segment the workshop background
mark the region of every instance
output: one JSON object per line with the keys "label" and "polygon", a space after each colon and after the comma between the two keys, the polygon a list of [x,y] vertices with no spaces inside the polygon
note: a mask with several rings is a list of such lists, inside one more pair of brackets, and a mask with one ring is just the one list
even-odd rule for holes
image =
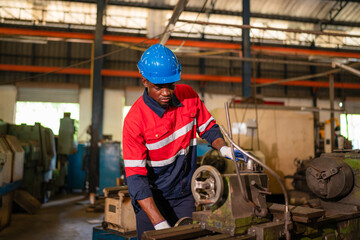
{"label": "workshop background", "polygon": [[[142,95],[144,88],[136,65],[142,54],[150,45],[161,42],[174,51],[182,66],[182,83],[192,86],[219,124],[228,129],[224,103],[228,103],[233,139],[240,147],[251,151],[283,179],[288,189],[294,190],[294,175],[304,161],[338,150],[360,148],[360,1],[310,0],[299,1],[283,0],[187,0],[72,0],[0,0],[0,137],[1,193],[0,239],[20,239],[32,235],[39,239],[91,239],[94,227],[102,224],[104,211],[104,188],[124,185],[124,173],[121,150],[123,119],[133,103]],[[269,189],[275,196],[283,192],[274,177],[269,177]],[[199,160],[209,149],[207,144],[200,141],[198,150]]]}

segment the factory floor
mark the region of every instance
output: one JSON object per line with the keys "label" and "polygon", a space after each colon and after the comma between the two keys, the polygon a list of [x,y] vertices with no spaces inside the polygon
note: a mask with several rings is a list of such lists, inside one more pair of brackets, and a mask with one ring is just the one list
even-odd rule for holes
{"label": "factory floor", "polygon": [[97,208],[91,208],[87,199],[84,194],[64,194],[42,205],[39,211],[35,214],[31,215],[25,212],[21,211],[12,214],[10,225],[0,231],[0,239],[13,240],[33,239],[40,240],[55,240],[59,239],[74,240],[92,240],[92,227],[100,226],[104,216],[102,200],[97,200],[96,204]]}

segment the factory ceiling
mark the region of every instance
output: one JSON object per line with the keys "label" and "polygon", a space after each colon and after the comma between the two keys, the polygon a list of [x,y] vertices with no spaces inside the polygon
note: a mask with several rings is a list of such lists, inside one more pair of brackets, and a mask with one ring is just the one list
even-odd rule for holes
{"label": "factory ceiling", "polygon": [[[304,76],[299,78],[309,81],[291,82],[283,82],[281,86],[324,88],[329,86],[326,76],[334,70],[339,74],[334,87],[351,90],[360,89],[360,85],[354,74],[332,68],[331,62],[336,60],[353,67],[360,66],[360,1],[305,0],[301,1],[285,0],[250,0],[250,25],[243,24],[243,0],[188,0],[184,10],[172,29],[170,39],[165,43],[180,57],[186,58],[185,64],[191,62],[182,78],[201,82],[208,81],[213,82],[215,87],[217,82],[242,83],[241,68],[237,61],[250,61],[259,65],[251,65],[257,73],[257,83],[263,84],[276,83],[281,79]],[[39,47],[23,48],[33,53],[31,58],[26,57],[28,53],[20,54],[21,50],[15,50],[19,53],[4,52],[0,65],[0,72],[29,72],[42,74],[59,73],[75,75],[88,75],[90,70],[86,64],[90,62],[88,47],[77,47],[65,46],[66,53],[54,53],[58,50],[49,47],[45,49],[41,45],[54,42],[70,44],[93,43],[96,22],[97,0],[77,0],[73,1],[57,0],[0,0],[0,42],[31,43]],[[112,47],[131,49],[141,53],[147,46],[158,42],[171,18],[178,0],[108,0],[103,20],[104,30],[103,43]],[[108,77],[138,78],[138,71],[130,67],[125,67],[118,62],[111,65],[113,61],[121,61],[121,56],[113,56],[107,59],[108,64],[101,74]],[[252,59],[242,57],[242,37],[243,29],[250,29]],[[19,75],[19,81],[32,79],[37,75]],[[207,59],[204,72],[199,73],[201,59]],[[60,55],[65,59],[67,64],[57,63],[56,55]],[[3,83],[15,82],[11,73]],[[323,78],[318,81],[314,80],[315,75],[321,72]],[[16,59],[22,57],[27,58],[22,65]],[[77,61],[71,56],[84,56]],[[219,59],[223,60],[224,66],[219,66]],[[105,55],[118,53],[118,49]],[[287,87],[282,87],[284,91],[287,96]],[[210,65],[217,61],[215,68]]]}
{"label": "factory ceiling", "polygon": [[[360,3],[356,1],[334,1],[312,0],[299,1],[279,0],[250,0],[251,15],[250,26],[251,43],[266,44],[294,45],[307,47],[311,46],[342,49],[358,50],[360,43]],[[38,27],[46,27],[58,29],[84,30],[94,30],[96,21],[96,0],[63,1],[33,0],[13,0],[11,1],[0,1],[0,20],[2,24]],[[229,41],[241,41],[242,29],[242,1],[234,0],[204,0],[200,1],[190,0],[174,27],[171,37]],[[109,0],[104,19],[105,30],[110,33],[137,34],[145,35],[149,38],[156,38],[164,29],[172,14],[173,9],[177,2],[176,0]]]}

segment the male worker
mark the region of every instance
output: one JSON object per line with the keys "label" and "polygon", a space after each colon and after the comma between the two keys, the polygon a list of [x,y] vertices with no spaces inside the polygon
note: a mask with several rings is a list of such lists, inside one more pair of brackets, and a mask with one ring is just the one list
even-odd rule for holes
{"label": "male worker", "polygon": [[223,137],[215,120],[207,110],[195,91],[189,86],[174,83],[180,80],[181,72],[181,65],[172,51],[163,45],[157,44],[152,46],[144,52],[137,66],[142,76],[142,82],[145,87],[143,95],[135,102],[125,118],[123,130],[123,153],[126,176],[129,192],[136,215],[137,236],[140,240],[144,231],[164,229],[174,225],[179,218],[190,217],[195,210],[194,200],[191,191],[191,179],[196,167],[196,133],[221,152],[223,156],[231,158],[231,149],[225,145]]}

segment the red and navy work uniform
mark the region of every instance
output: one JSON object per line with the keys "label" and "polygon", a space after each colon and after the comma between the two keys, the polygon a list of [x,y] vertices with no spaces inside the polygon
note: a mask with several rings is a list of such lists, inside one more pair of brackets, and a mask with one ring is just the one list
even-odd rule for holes
{"label": "red and navy work uniform", "polygon": [[177,84],[171,102],[167,108],[163,108],[153,99],[147,93],[146,88],[143,95],[136,101],[125,118],[123,130],[123,154],[125,166],[126,178],[130,195],[135,212],[138,213],[141,209],[137,201],[153,196],[156,203],[157,199],[168,200],[183,198],[191,195],[191,178],[196,168],[196,134],[205,139],[211,144],[215,139],[223,137],[215,120],[208,111],[197,94],[190,86]]}

